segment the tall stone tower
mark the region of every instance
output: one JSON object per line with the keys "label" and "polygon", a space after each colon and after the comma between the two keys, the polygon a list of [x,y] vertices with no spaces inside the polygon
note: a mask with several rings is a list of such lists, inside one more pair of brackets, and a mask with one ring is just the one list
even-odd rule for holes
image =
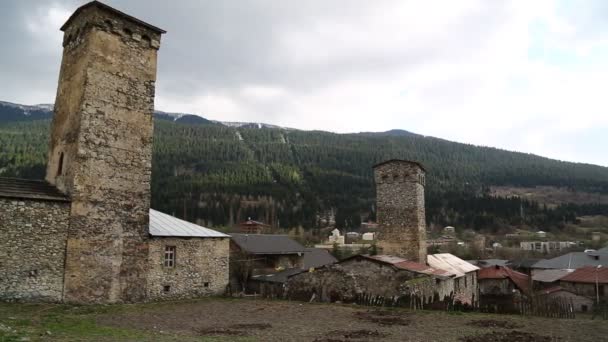
{"label": "tall stone tower", "polygon": [[151,161],[153,132],[153,114],[157,58],[161,35],[164,31],[99,2],[94,1],[79,7],[61,28],[64,33],[63,54],[51,133],[46,180],[71,197],[71,208],[65,265],[64,302],[106,303],[138,301],[145,299],[150,196]]}
{"label": "tall stone tower", "polygon": [[402,257],[422,263],[426,263],[426,232],[424,192],[425,182],[425,169],[420,163],[403,160],[390,160],[374,165],[374,176],[376,187],[376,200],[377,220],[379,227],[378,246],[383,253]]}

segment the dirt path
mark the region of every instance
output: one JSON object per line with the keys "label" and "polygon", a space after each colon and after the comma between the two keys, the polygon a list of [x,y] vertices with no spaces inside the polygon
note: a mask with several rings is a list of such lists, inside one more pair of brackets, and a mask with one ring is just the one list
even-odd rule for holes
{"label": "dirt path", "polygon": [[210,299],[202,301],[138,305],[118,313],[100,315],[96,320],[99,325],[151,331],[161,335],[165,333],[174,333],[192,336],[223,337],[227,340],[265,341],[464,341],[498,340],[503,341],[602,341],[608,336],[608,322],[585,320],[562,320],[493,315],[434,312],[416,312],[404,310],[384,310],[346,305],[313,304],[279,301]]}

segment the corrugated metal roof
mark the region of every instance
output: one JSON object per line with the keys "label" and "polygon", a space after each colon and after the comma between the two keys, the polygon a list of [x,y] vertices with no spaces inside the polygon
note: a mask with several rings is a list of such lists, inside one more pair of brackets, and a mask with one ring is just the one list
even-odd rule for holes
{"label": "corrugated metal roof", "polygon": [[603,253],[599,251],[596,251],[591,253],[579,252],[573,252],[562,255],[552,259],[542,260],[534,264],[533,268],[539,269],[576,269],[587,266],[608,265],[608,253]]}
{"label": "corrugated metal roof", "polygon": [[156,210],[150,209],[149,235],[160,237],[207,237],[211,238],[220,237],[230,237],[229,235],[182,220]]}
{"label": "corrugated metal roof", "polygon": [[533,281],[551,283],[557,281],[570,273],[574,270],[562,269],[547,269],[545,270],[535,271],[535,273],[532,277]]}
{"label": "corrugated metal roof", "polygon": [[255,254],[296,254],[305,252],[306,248],[294,240],[285,235],[259,234],[231,234],[232,240],[235,243],[243,250],[248,253]]}
{"label": "corrugated metal roof", "polygon": [[595,267],[586,267],[580,268],[560,279],[560,281],[580,283],[591,283],[595,284],[597,280],[597,282],[603,284],[608,284],[608,267],[604,266],[599,268]]}
{"label": "corrugated metal roof", "polygon": [[431,267],[447,271],[451,275],[458,277],[464,276],[467,273],[479,270],[479,267],[475,266],[449,253],[440,253],[440,254],[427,255],[427,262]]}
{"label": "corrugated metal roof", "polygon": [[527,293],[530,289],[530,285],[529,276],[525,274],[515,271],[507,267],[501,266],[492,266],[490,267],[479,269],[478,278],[480,281],[486,279],[504,279],[508,278],[523,292]]}
{"label": "corrugated metal roof", "polygon": [[355,258],[363,258],[374,261],[394,266],[395,268],[412,272],[417,273],[436,276],[441,277],[449,277],[450,275],[447,271],[431,267],[427,265],[412,261],[407,260],[400,257],[389,255],[356,255],[349,258],[342,260],[341,262]]}
{"label": "corrugated metal roof", "polygon": [[57,188],[45,181],[39,180],[33,180],[13,178],[0,178],[0,197],[19,199],[31,199],[36,200],[59,201],[65,202],[70,201],[68,197],[60,192]]}

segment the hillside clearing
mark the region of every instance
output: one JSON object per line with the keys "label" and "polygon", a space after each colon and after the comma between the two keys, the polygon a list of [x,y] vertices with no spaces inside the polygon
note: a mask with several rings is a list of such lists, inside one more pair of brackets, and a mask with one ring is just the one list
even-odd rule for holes
{"label": "hillside clearing", "polygon": [[349,305],[319,304],[280,301],[209,298],[201,300],[130,305],[82,306],[39,304],[0,304],[0,341],[248,341],[365,341],[369,340],[400,341],[479,341],[490,338],[497,341],[513,339],[524,341],[600,341],[608,335],[608,324],[604,321],[583,318],[574,320],[564,320],[529,317],[467,313],[452,313],[395,309],[381,309]]}

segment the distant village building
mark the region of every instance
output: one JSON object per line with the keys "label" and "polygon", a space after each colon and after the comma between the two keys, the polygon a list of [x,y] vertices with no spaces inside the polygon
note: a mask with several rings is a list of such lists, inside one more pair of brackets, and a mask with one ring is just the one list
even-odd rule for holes
{"label": "distant village building", "polygon": [[591,235],[591,239],[593,242],[597,242],[601,241],[601,233],[599,232],[592,232]]}
{"label": "distant village building", "polygon": [[373,241],[375,238],[375,233],[372,232],[362,233],[362,240],[367,241]]}
{"label": "distant village building", "polygon": [[448,226],[444,227],[444,233],[448,235],[454,235],[455,233],[455,228],[452,226]]}
{"label": "distant village building", "polygon": [[94,0],[78,8],[61,28],[64,32],[62,61],[50,137],[46,181],[7,179],[0,180],[0,290],[0,299],[5,300],[98,303],[138,302],[158,298],[182,298],[222,293],[227,283],[228,236],[150,209],[150,192],[153,128],[153,113],[157,58],[162,30]]}
{"label": "distant village building", "polygon": [[551,269],[571,269],[569,270],[577,269],[588,266],[608,265],[608,252],[603,252],[599,249],[598,251],[584,252],[572,252],[550,259],[541,260],[533,264],[531,272],[533,276],[542,270]]}
{"label": "distant village building", "polygon": [[246,234],[261,234],[268,233],[270,229],[270,226],[261,222],[253,220],[249,217],[246,221],[239,223],[238,227],[240,232]]}
{"label": "distant village building", "polygon": [[534,290],[541,290],[546,289],[553,288],[559,285],[559,280],[575,270],[569,269],[547,269],[538,271],[532,276],[533,286]]}
{"label": "distant village building", "polygon": [[328,238],[327,243],[330,244],[336,244],[341,245],[345,244],[345,236],[341,235],[340,230],[336,228],[337,229],[332,230],[331,234]]}
{"label": "distant village building", "polygon": [[546,238],[547,233],[543,231],[539,231],[536,233],[537,237],[542,238]]}
{"label": "distant village building", "polygon": [[529,251],[533,251],[545,253],[550,253],[557,252],[576,246],[576,242],[564,241],[521,241],[520,244],[520,249]]}
{"label": "distant village building", "polygon": [[426,227],[424,191],[425,183],[425,169],[419,162],[400,160],[389,160],[373,166],[376,188],[376,215],[379,226],[377,239],[379,247],[383,254],[398,256],[410,260],[424,263],[426,259]]}

